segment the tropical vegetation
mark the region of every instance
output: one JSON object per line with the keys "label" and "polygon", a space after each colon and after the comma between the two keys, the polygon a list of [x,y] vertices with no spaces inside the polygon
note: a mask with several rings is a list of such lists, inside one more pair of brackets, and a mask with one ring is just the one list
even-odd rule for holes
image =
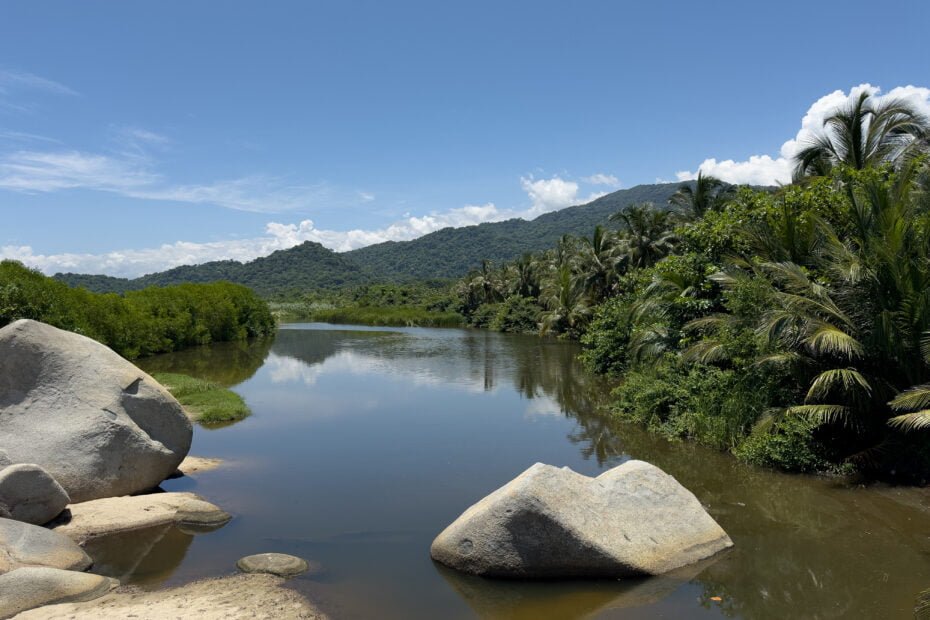
{"label": "tropical vegetation", "polygon": [[185,284],[168,287],[152,287],[119,295],[93,293],[81,288],[73,288],[13,261],[0,261],[0,327],[22,318],[37,320],[96,339],[129,359],[214,342],[241,340],[273,334],[275,322],[266,303],[251,290],[243,286],[222,282],[206,284]]}
{"label": "tropical vegetation", "polygon": [[456,285],[460,310],[470,324],[493,327],[498,313],[519,303],[522,313],[535,318],[539,331],[580,339],[585,346],[584,359],[591,369],[622,379],[613,396],[616,415],[642,423],[670,437],[693,438],[758,464],[793,470],[854,471],[925,477],[930,470],[930,187],[928,160],[928,121],[904,101],[876,100],[866,93],[827,118],[822,130],[796,157],[794,183],[775,189],[734,188],[702,174],[663,205],[628,205],[609,219],[615,228],[596,227],[589,238],[563,237],[553,249],[497,267],[486,263]]}
{"label": "tropical vegetation", "polygon": [[162,385],[179,401],[191,418],[204,425],[219,424],[241,420],[252,413],[240,395],[213,382],[179,373],[157,373],[152,376]]}

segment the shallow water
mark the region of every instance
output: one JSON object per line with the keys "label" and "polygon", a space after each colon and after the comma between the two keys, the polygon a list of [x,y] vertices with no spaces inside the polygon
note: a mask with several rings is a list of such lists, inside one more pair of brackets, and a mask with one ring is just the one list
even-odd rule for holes
{"label": "shallow water", "polygon": [[[144,360],[145,369],[185,372],[233,386],[254,410],[246,420],[219,428],[196,428],[193,454],[227,459],[225,468],[163,483],[164,490],[193,490],[236,515],[232,522],[218,531],[194,536],[171,528],[126,540],[101,541],[88,551],[98,560],[98,570],[150,588],[229,573],[240,556],[263,551],[287,552],[323,563],[326,573],[289,582],[337,618],[719,618],[910,618],[918,591],[930,587],[930,496],[922,489],[854,488],[833,480],[760,471],[736,463],[732,458],[686,443],[668,443],[637,428],[609,421],[598,408],[607,386],[582,372],[575,360],[576,346],[565,342],[481,331],[344,327],[308,324],[282,327],[274,342],[217,345]],[[624,582],[500,582],[462,576],[432,563],[428,551],[432,538],[471,504],[540,460],[593,476],[632,457],[659,465],[695,493],[734,540],[736,547],[711,561],[662,578]]]}

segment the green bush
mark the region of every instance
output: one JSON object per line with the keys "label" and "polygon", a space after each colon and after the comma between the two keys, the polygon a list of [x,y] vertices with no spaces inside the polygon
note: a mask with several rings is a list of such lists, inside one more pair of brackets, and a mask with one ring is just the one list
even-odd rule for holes
{"label": "green bush", "polygon": [[749,435],[735,451],[736,456],[742,460],[759,466],[775,468],[790,471],[807,472],[824,470],[830,468],[830,463],[823,457],[823,448],[814,438],[815,426],[801,416],[793,415],[786,415],[769,428],[759,430]]}
{"label": "green bush", "polygon": [[96,339],[129,359],[214,342],[239,340],[272,334],[275,328],[275,323],[266,303],[244,286],[221,282],[206,284],[187,284],[161,288],[153,287],[120,295],[94,293],[78,288],[72,288],[14,261],[0,261],[0,327],[22,318],[34,319]]}
{"label": "green bush", "polygon": [[542,310],[534,300],[514,294],[500,304],[496,314],[489,324],[490,328],[498,331],[512,333],[537,333],[539,329],[540,314]]}

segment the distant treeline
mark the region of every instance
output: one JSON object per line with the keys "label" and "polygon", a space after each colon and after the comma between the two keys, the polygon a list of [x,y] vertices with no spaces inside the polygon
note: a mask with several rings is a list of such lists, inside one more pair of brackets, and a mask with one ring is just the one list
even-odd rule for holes
{"label": "distant treeline", "polygon": [[80,288],[73,288],[13,261],[0,261],[0,327],[22,318],[33,319],[85,335],[105,344],[129,359],[213,342],[239,340],[271,334],[275,327],[275,322],[265,302],[245,286],[222,282],[207,284],[185,284],[160,288],[152,287],[119,295],[94,293]]}

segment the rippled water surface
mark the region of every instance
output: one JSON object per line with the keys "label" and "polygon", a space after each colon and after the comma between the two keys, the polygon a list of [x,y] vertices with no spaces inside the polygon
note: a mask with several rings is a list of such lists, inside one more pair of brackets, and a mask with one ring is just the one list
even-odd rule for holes
{"label": "rippled water surface", "polygon": [[[232,522],[217,532],[195,535],[171,528],[100,542],[90,550],[100,570],[146,587],[159,587],[231,572],[239,556],[268,550],[291,553],[323,563],[325,574],[290,582],[337,618],[720,618],[910,618],[918,591],[930,586],[930,496],[921,489],[851,488],[837,481],[764,472],[737,464],[733,459],[683,442],[670,444],[634,428],[609,421],[598,408],[607,387],[583,373],[575,361],[577,349],[569,343],[481,331],[369,328],[301,324],[283,327],[273,342],[216,345],[143,361],[146,370],[184,372],[232,386],[254,410],[249,419],[219,428],[196,428],[192,454],[226,459],[225,468],[164,483],[165,490],[192,490],[236,515]],[[735,548],[711,561],[667,577],[629,582],[500,582],[462,576],[432,563],[427,552],[432,538],[467,507],[539,460],[593,476],[632,457],[660,465],[695,493],[735,541]]]}

